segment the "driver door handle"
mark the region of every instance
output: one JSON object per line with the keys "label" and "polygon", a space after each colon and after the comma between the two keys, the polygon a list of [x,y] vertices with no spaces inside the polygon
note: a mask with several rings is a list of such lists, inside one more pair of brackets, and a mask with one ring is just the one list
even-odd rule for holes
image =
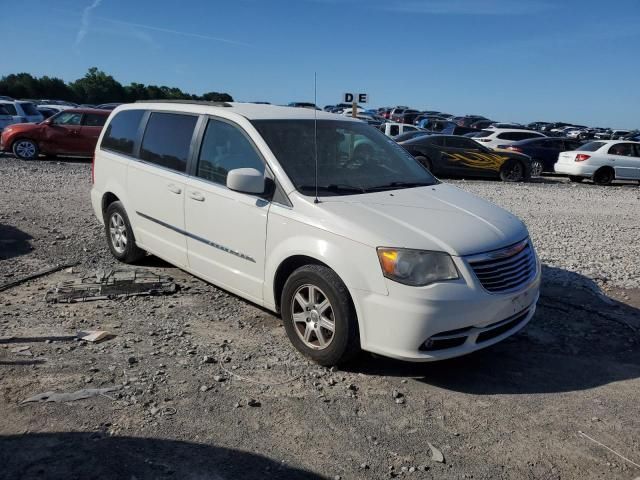
{"label": "driver door handle", "polygon": [[167,188],[168,188],[169,191],[175,194],[179,194],[182,193],[182,189],[174,184],[168,184]]}
{"label": "driver door handle", "polygon": [[205,197],[200,193],[195,191],[193,191],[189,193],[189,197],[194,200],[196,201],[203,202],[205,201]]}

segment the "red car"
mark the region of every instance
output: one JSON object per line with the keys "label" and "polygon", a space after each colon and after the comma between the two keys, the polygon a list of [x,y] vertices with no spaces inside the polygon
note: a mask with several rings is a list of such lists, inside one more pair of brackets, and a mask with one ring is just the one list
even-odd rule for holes
{"label": "red car", "polygon": [[7,152],[13,152],[17,157],[27,160],[36,159],[39,154],[54,155],[92,156],[100,133],[111,111],[95,109],[67,109],[39,123],[31,123],[13,124],[3,130],[0,139],[0,150]]}

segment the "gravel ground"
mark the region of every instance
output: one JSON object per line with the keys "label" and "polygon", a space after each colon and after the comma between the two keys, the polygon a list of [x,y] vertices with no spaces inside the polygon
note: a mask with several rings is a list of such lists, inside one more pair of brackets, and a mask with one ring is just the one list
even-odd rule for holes
{"label": "gravel ground", "polygon": [[[464,358],[426,365],[397,362],[365,354],[343,370],[321,368],[305,360],[292,349],[277,317],[149,256],[137,267],[172,276],[181,289],[175,295],[61,305],[45,304],[42,294],[57,282],[118,265],[110,256],[89,204],[90,164],[82,161],[23,161],[0,157],[0,284],[59,263],[78,261],[72,272],[62,271],[0,292],[0,436],[0,478],[160,478],[195,479],[310,478],[374,479],[381,478],[606,478],[635,479],[640,469],[585,436],[603,444],[640,465],[640,419],[636,403],[640,392],[640,241],[640,187],[630,184],[601,188],[589,184],[573,185],[560,178],[546,178],[531,184],[506,184],[489,181],[457,181],[451,182],[511,210],[526,222],[543,261],[543,292],[537,313],[528,328],[503,343]],[[95,397],[71,402],[19,404],[23,399],[46,391],[64,392],[107,387],[118,388]],[[104,328],[116,337],[97,345],[73,339],[78,329]],[[433,459],[431,445],[444,455],[444,463]]]}

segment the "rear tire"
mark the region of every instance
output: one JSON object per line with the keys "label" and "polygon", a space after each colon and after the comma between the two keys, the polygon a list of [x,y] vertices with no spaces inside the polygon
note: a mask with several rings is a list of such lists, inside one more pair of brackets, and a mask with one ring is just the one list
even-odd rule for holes
{"label": "rear tire", "polygon": [[570,176],[568,177],[570,181],[575,183],[579,183],[583,182],[584,178],[585,177],[574,176]]}
{"label": "rear tire", "polygon": [[21,159],[26,160],[34,160],[38,158],[39,153],[39,149],[37,143],[32,140],[28,139],[17,139],[12,146],[12,150],[15,156]]}
{"label": "rear tire", "polygon": [[121,202],[117,201],[110,204],[107,208],[104,216],[105,224],[105,231],[109,248],[113,256],[120,261],[126,263],[132,263],[145,256],[145,252],[136,246],[134,235],[126,212]]}
{"label": "rear tire", "polygon": [[614,180],[615,176],[615,172],[610,168],[605,167],[598,170],[594,173],[593,178],[594,183],[601,185],[609,185]]}
{"label": "rear tire", "polygon": [[358,327],[356,313],[346,286],[335,272],[326,266],[318,265],[305,265],[294,271],[287,280],[284,286],[281,298],[281,313],[287,335],[292,343],[300,352],[320,365],[329,366],[345,363],[360,352]]}
{"label": "rear tire", "polygon": [[525,168],[523,164],[518,160],[512,159],[508,159],[502,166],[500,170],[500,177],[502,181],[507,182],[520,182],[525,180]]}

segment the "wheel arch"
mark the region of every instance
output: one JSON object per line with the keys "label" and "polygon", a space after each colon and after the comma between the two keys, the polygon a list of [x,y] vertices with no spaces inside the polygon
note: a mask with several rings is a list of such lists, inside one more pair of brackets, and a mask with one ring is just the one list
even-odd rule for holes
{"label": "wheel arch", "polygon": [[276,270],[273,282],[273,292],[275,303],[276,311],[280,313],[281,303],[281,298],[285,283],[291,274],[297,269],[306,265],[320,265],[329,268],[335,272],[330,266],[316,258],[307,255],[297,254],[284,259],[279,265]]}
{"label": "wheel arch", "polygon": [[109,206],[110,205],[115,202],[120,201],[119,197],[115,194],[114,193],[109,191],[103,194],[101,204],[102,213],[104,214]]}

